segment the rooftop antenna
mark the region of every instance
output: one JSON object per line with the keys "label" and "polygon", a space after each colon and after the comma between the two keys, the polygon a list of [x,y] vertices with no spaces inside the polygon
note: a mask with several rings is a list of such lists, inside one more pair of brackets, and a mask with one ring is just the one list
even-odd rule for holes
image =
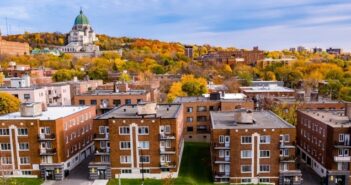
{"label": "rooftop antenna", "polygon": [[7,37],[9,33],[8,23],[8,21],[7,17],[5,17],[6,25]]}

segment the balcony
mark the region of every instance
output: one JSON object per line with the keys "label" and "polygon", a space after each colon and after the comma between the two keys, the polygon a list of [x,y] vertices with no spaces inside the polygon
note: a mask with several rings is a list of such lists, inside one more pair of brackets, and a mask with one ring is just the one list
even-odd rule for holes
{"label": "balcony", "polygon": [[219,158],[221,157],[215,157],[214,160],[215,164],[230,164],[230,157],[225,157]]}
{"label": "balcony", "polygon": [[109,134],[94,134],[94,140],[109,140]]}
{"label": "balcony", "polygon": [[217,178],[229,178],[230,172],[214,172],[214,177]]}
{"label": "balcony", "polygon": [[160,134],[160,140],[174,140],[176,138],[174,133],[170,134],[167,134],[164,133]]}
{"label": "balcony", "polygon": [[295,142],[289,143],[280,142],[279,144],[279,148],[282,149],[296,148],[295,147]]}
{"label": "balcony", "polygon": [[342,142],[337,141],[335,142],[334,143],[334,147],[337,148],[351,148],[351,142],[350,141],[346,141]]}
{"label": "balcony", "polygon": [[334,161],[337,162],[351,162],[351,157],[349,156],[334,156]]}
{"label": "balcony", "polygon": [[169,148],[160,148],[160,153],[163,154],[175,154],[176,153],[176,149],[173,147]]}
{"label": "balcony", "polygon": [[295,156],[280,156],[280,162],[295,162],[296,158]]}
{"label": "balcony", "polygon": [[55,155],[56,153],[56,149],[54,148],[50,149],[39,149],[39,152],[41,156],[43,156],[50,155],[48,156],[52,155]]}
{"label": "balcony", "polygon": [[161,162],[160,164],[160,168],[176,168],[176,162],[172,161],[174,162]]}
{"label": "balcony", "polygon": [[55,140],[56,137],[55,134],[39,134],[38,139],[40,141],[50,141]]}
{"label": "balcony", "polygon": [[104,149],[100,148],[98,149],[96,149],[95,154],[96,155],[109,155],[110,153],[110,148],[102,148]]}
{"label": "balcony", "polygon": [[230,143],[212,143],[212,144],[215,150],[216,149],[230,149]]}

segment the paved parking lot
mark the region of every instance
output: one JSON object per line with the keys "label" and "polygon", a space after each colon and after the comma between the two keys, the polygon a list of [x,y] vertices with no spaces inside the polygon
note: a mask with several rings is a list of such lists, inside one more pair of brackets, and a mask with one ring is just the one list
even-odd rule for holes
{"label": "paved parking lot", "polygon": [[89,181],[88,178],[88,166],[91,159],[91,157],[89,157],[86,159],[79,165],[70,172],[69,176],[68,176],[62,181],[46,181],[42,184],[45,185],[91,185],[95,182],[93,181]]}

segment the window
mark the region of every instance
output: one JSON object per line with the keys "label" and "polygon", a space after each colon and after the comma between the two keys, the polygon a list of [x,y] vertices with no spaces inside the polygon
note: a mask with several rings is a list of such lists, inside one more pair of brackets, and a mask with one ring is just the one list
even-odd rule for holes
{"label": "window", "polygon": [[190,123],[193,122],[193,117],[187,117],[186,120],[186,122]]}
{"label": "window", "polygon": [[138,133],[141,135],[148,135],[149,133],[149,127],[147,126],[140,126],[138,129]]}
{"label": "window", "polygon": [[193,132],[193,127],[187,127],[187,132]]}
{"label": "window", "polygon": [[6,151],[11,150],[11,146],[10,143],[1,143],[0,147],[1,145],[1,150]]}
{"label": "window", "polygon": [[85,105],[85,100],[79,100],[79,105]]}
{"label": "window", "polygon": [[260,143],[263,144],[270,144],[271,138],[272,137],[265,135],[267,136],[260,136]]}
{"label": "window", "polygon": [[130,132],[130,128],[127,126],[123,126],[119,127],[119,134],[122,135],[128,135]]}
{"label": "window", "polygon": [[3,128],[1,128],[0,131],[0,136],[8,136],[9,134],[9,129]]}
{"label": "window", "polygon": [[20,157],[20,164],[30,164],[29,157]]}
{"label": "window", "polygon": [[120,163],[131,163],[131,156],[120,156]]}
{"label": "window", "polygon": [[26,143],[19,143],[19,150],[29,150],[29,143],[25,142]]}
{"label": "window", "polygon": [[224,137],[225,136],[221,135],[219,137],[219,143],[224,143]]}
{"label": "window", "polygon": [[243,178],[242,180],[241,178],[241,183],[251,183],[251,179],[249,178]]}
{"label": "window", "polygon": [[206,106],[198,106],[197,108],[197,112],[203,112],[207,111],[207,110]]}
{"label": "window", "polygon": [[101,158],[101,162],[110,162],[110,156],[108,155],[102,155]]}
{"label": "window", "polygon": [[252,137],[250,136],[241,136],[241,144],[251,144],[252,142]]}
{"label": "window", "polygon": [[170,155],[160,155],[161,161],[162,162],[171,162],[171,160]]}
{"label": "window", "polygon": [[169,125],[165,125],[164,127],[165,131],[163,132],[167,133],[170,133],[171,131],[171,126]]}
{"label": "window", "polygon": [[127,105],[131,104],[131,99],[126,99],[125,102],[126,106]]}
{"label": "window", "polygon": [[344,136],[346,135],[342,134],[339,134],[339,142],[344,142]]}
{"label": "window", "polygon": [[100,134],[104,134],[107,133],[107,130],[105,126],[99,126],[99,132]]}
{"label": "window", "polygon": [[137,99],[137,104],[142,103],[142,99]]}
{"label": "window", "polygon": [[250,150],[241,150],[241,158],[251,158],[252,156],[252,151]]}
{"label": "window", "polygon": [[261,150],[260,153],[260,157],[263,158],[269,158],[270,156],[270,151],[268,150]]}
{"label": "window", "polygon": [[131,146],[130,141],[121,141],[120,144],[120,149],[130,149]]}
{"label": "window", "polygon": [[224,150],[219,150],[219,157],[222,158],[224,157]]}
{"label": "window", "polygon": [[270,172],[270,165],[260,165],[260,172]]}
{"label": "window", "polygon": [[132,170],[130,169],[121,169],[121,173],[126,174],[132,173]]}
{"label": "window", "polygon": [[191,107],[187,107],[187,112],[189,113],[193,112],[193,108]]}
{"label": "window", "polygon": [[28,134],[28,129],[26,128],[18,128],[18,135],[21,136],[27,136]]}
{"label": "window", "polygon": [[251,165],[241,165],[241,172],[244,173],[250,173],[252,169],[251,170]]}
{"label": "window", "polygon": [[24,99],[30,99],[30,94],[24,94]]}
{"label": "window", "polygon": [[140,163],[150,163],[150,156],[143,155],[139,157],[141,158],[139,159]]}
{"label": "window", "polygon": [[270,179],[268,178],[260,178],[259,181],[261,183],[269,183],[270,181]]}
{"label": "window", "polygon": [[113,103],[116,107],[117,106],[121,105],[121,100],[117,99],[115,99],[114,101],[113,99]]}
{"label": "window", "polygon": [[149,149],[149,141],[139,141],[139,143],[138,147],[142,149]]}
{"label": "window", "polygon": [[91,100],[90,103],[92,105],[97,105],[97,100]]}
{"label": "window", "polygon": [[1,164],[3,165],[8,164],[12,164],[12,160],[11,157],[1,157]]}
{"label": "window", "polygon": [[150,169],[140,169],[140,173],[150,173]]}
{"label": "window", "polygon": [[280,135],[280,142],[289,142],[289,135],[287,134],[283,135]]}
{"label": "window", "polygon": [[32,175],[32,172],[30,171],[22,171],[22,175]]}
{"label": "window", "polygon": [[207,116],[197,116],[197,121],[200,122],[206,122],[207,120]]}
{"label": "window", "polygon": [[289,156],[289,150],[287,149],[281,149],[280,152],[280,156]]}

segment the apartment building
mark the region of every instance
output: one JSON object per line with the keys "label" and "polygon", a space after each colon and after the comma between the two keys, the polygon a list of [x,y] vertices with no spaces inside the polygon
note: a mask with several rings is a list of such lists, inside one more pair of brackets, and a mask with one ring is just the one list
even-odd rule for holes
{"label": "apartment building", "polygon": [[49,84],[42,86],[42,87],[46,89],[46,94],[47,102],[49,106],[67,106],[71,105],[71,92],[70,85],[66,84]]}
{"label": "apartment building", "polygon": [[46,92],[46,88],[38,87],[20,87],[16,88],[6,87],[1,87],[0,90],[0,92],[6,92],[13,95],[14,96],[20,100],[20,102],[24,103],[33,102],[41,102],[43,107],[45,108],[46,107],[48,103],[47,104]]}
{"label": "apartment building", "polygon": [[59,107],[48,107],[46,111],[42,111],[41,103],[27,103],[21,105],[21,111],[0,116],[0,149],[1,175],[21,177],[40,177],[46,180],[61,180],[76,166],[89,155],[94,152],[92,123],[95,116],[95,107],[81,106]]}
{"label": "apartment building", "polygon": [[82,94],[76,95],[73,99],[74,105],[95,105],[97,110],[97,114],[100,115],[105,113],[109,111],[115,107],[122,105],[136,104],[144,102],[149,102],[151,99],[150,92],[143,90],[130,90],[128,84],[120,83],[122,84],[115,84],[114,90],[98,90],[92,91]]}
{"label": "apartment building", "polygon": [[184,123],[184,131],[183,129],[184,137],[185,141],[203,141],[210,142],[210,123],[211,125],[210,116],[210,111],[232,111],[235,109],[242,108],[253,109],[254,105],[252,100],[247,99],[245,95],[240,93],[221,93],[215,92],[204,96],[192,97],[177,97],[174,101],[174,103],[180,103],[183,105]]}
{"label": "apartment building", "polygon": [[283,184],[301,184],[301,171],[295,168],[295,127],[286,122],[270,111],[251,111],[243,109],[225,112],[211,112],[211,160],[213,176],[216,183],[228,182],[232,184],[258,184],[256,183],[280,185]]}
{"label": "apartment building", "polygon": [[346,109],[332,110],[299,110],[297,114],[298,119],[297,126],[297,148],[298,154],[302,162],[306,163],[309,166],[319,175],[324,183],[331,185],[350,185],[350,167],[351,157],[350,152],[351,144],[350,140],[351,128],[350,119],[351,121],[351,110],[350,104],[345,104]]}
{"label": "apartment building", "polygon": [[95,157],[93,161],[89,163],[89,169],[90,179],[127,178],[154,178],[177,177],[180,165],[183,148],[183,142],[182,135],[183,127],[182,106],[179,104],[163,104],[149,103],[147,104],[139,104],[125,105],[115,108],[109,112],[98,117],[94,121],[94,140],[96,148]]}
{"label": "apartment building", "polygon": [[246,95],[251,98],[256,97],[260,98],[269,97],[291,96],[295,96],[295,90],[285,87],[274,84],[270,84],[266,86],[250,86],[240,87],[240,92],[245,94]]}

